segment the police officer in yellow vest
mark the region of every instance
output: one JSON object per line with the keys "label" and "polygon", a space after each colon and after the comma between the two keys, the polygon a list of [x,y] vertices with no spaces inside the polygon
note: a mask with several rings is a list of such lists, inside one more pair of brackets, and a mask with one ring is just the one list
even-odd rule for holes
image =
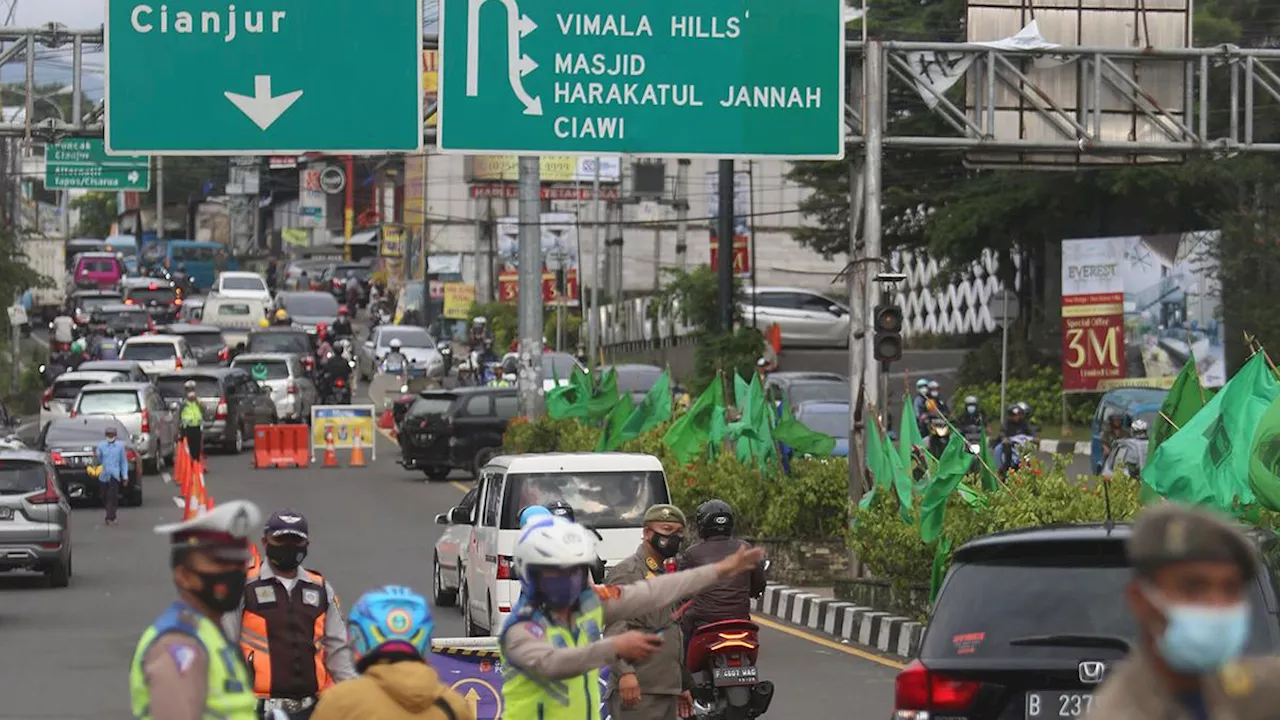
{"label": "police officer in yellow vest", "polygon": [[261,513],[253,503],[233,500],[191,520],[155,528],[156,533],[170,536],[173,576],[179,597],[142,635],[129,668],[132,714],[136,720],[197,720],[214,717],[230,720],[257,720],[257,704],[239,648],[225,637],[217,621],[223,613],[237,606],[242,596],[250,550],[250,533],[261,521]]}
{"label": "police officer in yellow vest", "polygon": [[763,558],[762,548],[742,549],[717,563],[682,572],[671,573],[623,586],[592,586],[587,579],[597,557],[594,536],[582,526],[555,516],[533,518],[522,529],[514,554],[515,570],[521,581],[520,599],[498,635],[504,676],[502,689],[504,717],[546,720],[577,720],[599,716],[601,706],[599,669],[621,658],[634,662],[648,659],[666,642],[679,642],[679,638],[633,630],[604,639],[603,630],[608,624],[634,618],[668,606],[680,598],[695,595],[722,580],[755,568]]}

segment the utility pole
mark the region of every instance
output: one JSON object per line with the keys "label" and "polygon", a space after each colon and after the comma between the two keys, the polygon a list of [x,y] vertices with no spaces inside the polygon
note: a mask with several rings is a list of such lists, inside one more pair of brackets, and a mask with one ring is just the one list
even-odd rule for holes
{"label": "utility pole", "polygon": [[[878,303],[880,286],[876,279],[881,269],[882,226],[881,222],[883,135],[885,118],[883,73],[884,49],[882,41],[876,40],[866,45],[866,63],[864,76],[866,87],[864,123],[866,139],[864,173],[864,260],[862,264],[864,285],[863,317],[868,320]],[[866,387],[865,400],[870,407],[880,409],[880,366],[874,359],[874,335],[868,322],[863,325]]]}
{"label": "utility pole", "polygon": [[[430,326],[432,318],[429,311],[431,307],[429,268],[430,225],[428,215],[428,166],[427,151],[424,147],[421,157],[421,177],[422,187],[421,196],[422,218],[421,225],[422,241],[421,248],[423,272],[422,277],[422,296],[420,300],[422,326],[426,328]],[[407,272],[412,275],[413,269],[409,268]],[[477,256],[477,267],[479,267],[479,256]]]}
{"label": "utility pole", "polygon": [[519,333],[519,367],[518,389],[522,415],[531,420],[541,418],[543,411],[543,396],[541,364],[543,319],[541,231],[540,165],[538,156],[519,156],[518,190],[519,194],[518,215],[519,224],[518,233],[519,278],[518,301]]}
{"label": "utility pole", "polygon": [[600,297],[599,292],[606,266],[601,257],[601,224],[602,220],[601,207],[600,166],[601,158],[596,156],[592,186],[593,197],[592,206],[592,249],[593,272],[590,307],[590,315],[588,319],[588,357],[593,363],[597,357],[600,344]]}
{"label": "utility pole", "polygon": [[733,278],[734,208],[734,161],[730,159],[721,159],[718,164],[717,244],[718,248],[718,306],[720,317],[720,330],[732,333],[734,308],[733,299]]}
{"label": "utility pole", "polygon": [[[156,156],[156,236],[157,240],[165,240],[164,214],[164,163],[163,156]],[[141,226],[139,232],[141,236]]]}
{"label": "utility pole", "polygon": [[688,244],[687,246],[689,204],[688,199],[688,177],[691,161],[685,157],[677,160],[677,171],[674,191],[673,204],[677,214],[676,251],[678,266],[683,270],[687,269],[688,263]]}
{"label": "utility pole", "polygon": [[350,241],[353,235],[354,227],[354,209],[355,205],[354,192],[354,157],[348,154],[345,158],[345,173],[346,177],[345,190],[344,217],[344,258],[348,261],[352,259]]}
{"label": "utility pole", "polygon": [[62,235],[65,242],[71,238],[71,230],[69,210],[69,190],[62,190],[59,197],[61,228]]}

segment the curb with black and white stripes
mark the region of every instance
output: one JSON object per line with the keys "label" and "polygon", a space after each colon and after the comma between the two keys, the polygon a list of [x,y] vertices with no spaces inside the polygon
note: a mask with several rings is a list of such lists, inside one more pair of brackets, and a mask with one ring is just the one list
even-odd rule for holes
{"label": "curb with black and white stripes", "polygon": [[1091,443],[1087,441],[1079,442],[1047,439],[1049,440],[1039,440],[1039,450],[1044,453],[1051,454],[1091,455]]}
{"label": "curb with black and white stripes", "polygon": [[917,654],[924,628],[922,623],[868,607],[862,607],[850,602],[825,597],[796,588],[770,583],[761,597],[752,600],[753,612],[819,631],[837,638],[876,649],[882,653],[903,658],[913,658]]}

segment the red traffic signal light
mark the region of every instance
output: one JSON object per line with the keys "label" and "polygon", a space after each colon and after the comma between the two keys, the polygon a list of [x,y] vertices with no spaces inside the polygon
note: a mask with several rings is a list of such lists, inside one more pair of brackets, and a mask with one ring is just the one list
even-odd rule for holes
{"label": "red traffic signal light", "polygon": [[882,305],[876,307],[874,311],[873,328],[876,333],[889,333],[900,334],[903,329],[903,314],[900,307],[891,305]]}
{"label": "red traffic signal light", "polygon": [[874,360],[887,364],[901,359],[903,354],[903,343],[901,335],[904,325],[902,309],[894,305],[881,305],[874,309],[873,325],[874,333]]}

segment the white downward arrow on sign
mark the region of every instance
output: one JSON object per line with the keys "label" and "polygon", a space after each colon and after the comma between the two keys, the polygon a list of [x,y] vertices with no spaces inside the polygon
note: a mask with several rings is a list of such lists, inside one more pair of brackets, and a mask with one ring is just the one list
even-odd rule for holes
{"label": "white downward arrow on sign", "polygon": [[273,97],[270,75],[257,75],[254,81],[254,96],[248,96],[224,91],[225,96],[251,120],[263,130],[267,129],[303,95],[302,89]]}

